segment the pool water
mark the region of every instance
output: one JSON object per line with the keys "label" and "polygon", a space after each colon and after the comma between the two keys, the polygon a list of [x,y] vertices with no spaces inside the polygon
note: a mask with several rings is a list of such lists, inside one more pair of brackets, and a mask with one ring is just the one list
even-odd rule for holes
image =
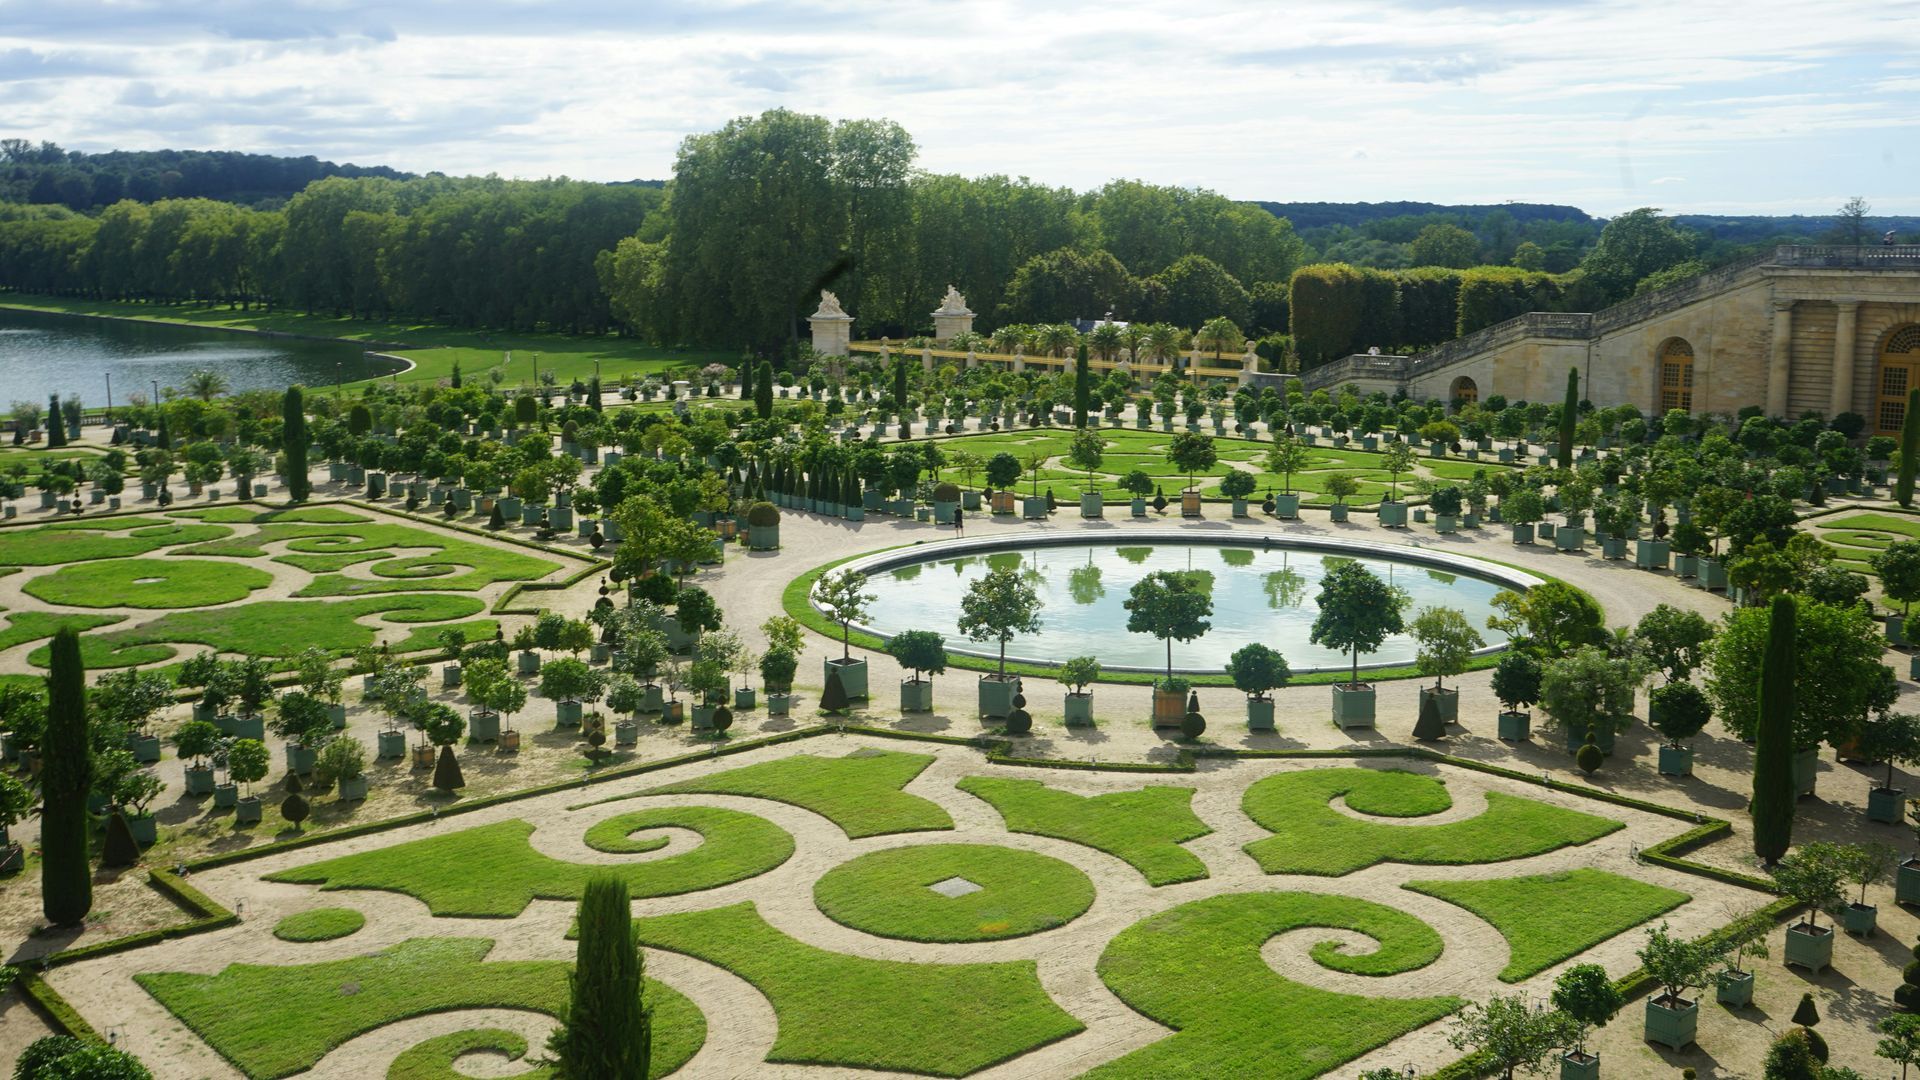
{"label": "pool water", "polygon": [[[994,568],[1015,568],[1036,588],[1043,602],[1040,631],[1008,642],[1007,658],[1053,664],[1074,656],[1093,655],[1107,668],[1163,669],[1167,645],[1159,638],[1127,631],[1124,603],[1133,585],[1152,572],[1166,570],[1193,573],[1210,592],[1213,604],[1210,632],[1191,642],[1173,642],[1173,668],[1191,672],[1220,672],[1233,651],[1256,640],[1282,652],[1294,672],[1347,668],[1349,656],[1309,642],[1321,579],[1339,561],[1357,561],[1410,597],[1406,618],[1429,606],[1459,608],[1493,648],[1506,644],[1505,634],[1485,627],[1493,596],[1509,587],[1487,577],[1395,558],[1387,547],[1352,555],[1308,548],[1160,542],[1136,544],[1056,545],[942,556],[871,572],[869,590],[877,596],[864,628],[885,636],[912,629],[931,629],[946,636],[948,650],[995,657],[998,642],[971,642],[957,628],[961,599],[972,583]],[[1411,664],[1418,648],[1409,635],[1390,636],[1377,652],[1360,657],[1363,666]]]}

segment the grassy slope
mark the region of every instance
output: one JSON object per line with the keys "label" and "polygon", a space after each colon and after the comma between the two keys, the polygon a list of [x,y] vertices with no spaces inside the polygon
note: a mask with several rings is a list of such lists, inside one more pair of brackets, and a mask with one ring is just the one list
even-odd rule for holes
{"label": "grassy slope", "polygon": [[1440,813],[1453,805],[1442,780],[1399,770],[1332,768],[1275,774],[1252,784],[1243,795],[1242,807],[1252,820],[1275,835],[1244,846],[1268,874],[1290,873],[1339,876],[1385,861],[1413,864],[1452,865],[1487,863],[1526,857],[1593,840],[1623,827],[1623,823],[1497,792],[1488,792],[1488,811],[1473,818],[1442,825],[1393,825],[1355,819],[1335,811],[1328,803],[1343,796],[1349,809],[1365,814],[1401,819]]}
{"label": "grassy slope", "polygon": [[901,790],[933,761],[932,755],[857,750],[839,759],[800,754],[651,789],[647,793],[693,793],[724,794],[764,798],[801,807],[827,817],[854,839],[894,833],[953,829],[951,817],[935,803]]}
{"label": "grassy slope", "polygon": [[886,1069],[940,1076],[963,1076],[1082,1030],[1084,1025],[1059,1008],[1042,989],[1032,960],[994,963],[940,964],[874,960],[827,951],[799,942],[767,924],[750,902],[723,908],[635,920],[641,944],[683,953],[730,970],[766,994],[778,1018],[778,1035],[767,1060],[848,1068]]}
{"label": "grassy slope", "polygon": [[325,890],[374,889],[405,893],[426,903],[433,915],[447,917],[513,917],[535,899],[578,900],[594,872],[615,872],[624,879],[635,899],[694,892],[749,878],[780,865],[794,852],[793,838],[773,824],[749,814],[709,807],[675,807],[636,812],[599,822],[586,834],[590,845],[618,853],[635,849],[623,841],[634,831],[672,826],[700,832],[703,843],[685,852],[657,860],[604,866],[566,862],[537,852],[528,841],[534,826],[522,820],[505,821],[297,867],[269,876],[271,881],[322,885]]}
{"label": "grassy slope", "polygon": [[[1083,914],[1095,899],[1092,881],[1074,866],[1046,855],[989,844],[934,844],[885,849],[865,854],[833,868],[816,883],[813,896],[820,910],[838,923],[879,936],[925,942],[977,942],[1018,937],[1062,926]],[[956,876],[980,886],[980,890],[952,898],[932,890],[929,886]]]}
{"label": "grassy slope", "polygon": [[1689,895],[1587,867],[1570,871],[1537,876],[1469,881],[1418,881],[1402,887],[1441,899],[1470,911],[1495,927],[1510,944],[1510,961],[1498,977],[1505,982],[1518,982],[1689,901]]}
{"label": "grassy slope", "polygon": [[1103,1080],[1181,1076],[1257,1076],[1274,1080],[1307,1080],[1458,1009],[1458,998],[1365,997],[1319,990],[1285,978],[1262,958],[1261,948],[1272,936],[1303,927],[1347,928],[1376,939],[1378,949],[1349,955],[1335,942],[1314,946],[1313,961],[1332,970],[1381,977],[1418,969],[1440,956],[1443,941],[1427,924],[1390,908],[1355,898],[1294,893],[1250,893],[1219,896],[1182,905],[1127,928],[1110,943],[1097,963],[1101,979],[1129,1006],[1177,1032],[1085,1074]]}
{"label": "grassy slope", "polygon": [[1209,877],[1205,863],[1180,844],[1212,832],[1190,809],[1193,788],[1157,786],[1090,797],[1055,789],[1033,780],[977,776],[962,778],[957,787],[990,803],[1002,816],[1011,831],[1052,837],[1092,847],[1128,862],[1154,887]]}

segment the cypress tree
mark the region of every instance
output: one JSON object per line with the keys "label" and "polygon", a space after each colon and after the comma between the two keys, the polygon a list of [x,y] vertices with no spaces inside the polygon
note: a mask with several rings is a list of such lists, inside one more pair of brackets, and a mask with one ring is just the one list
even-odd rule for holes
{"label": "cypress tree", "polygon": [[773,413],[774,394],[772,364],[763,361],[757,368],[754,381],[753,399],[757,416],[763,420],[770,419]]}
{"label": "cypress tree", "polygon": [[1087,345],[1083,342],[1079,347],[1076,354],[1074,373],[1074,395],[1075,425],[1078,429],[1087,427],[1089,422],[1090,402],[1090,363]]}
{"label": "cypress tree", "polygon": [[632,924],[630,896],[626,882],[610,875],[599,875],[588,881],[577,911],[578,939],[575,965],[570,977],[570,998],[560,1025],[547,1044],[558,1080],[623,1080],[648,1076],[651,1038],[651,1011],[643,1001],[643,961]]}
{"label": "cypress tree", "polygon": [[285,478],[289,501],[297,503],[307,501],[312,488],[308,474],[308,453],[309,439],[304,408],[303,390],[299,385],[287,387],[283,400],[283,425],[282,442],[287,461],[287,474]]}
{"label": "cypress tree", "polygon": [[462,374],[460,364],[457,358],[453,362],[450,375],[450,388],[457,389],[462,388]]}
{"label": "cypress tree", "polygon": [[43,748],[42,795],[43,913],[57,927],[81,924],[92,905],[86,800],[92,784],[92,768],[86,726],[85,677],[78,634],[66,627],[53,637],[50,649],[50,673],[47,677],[48,709]]}
{"label": "cypress tree", "polygon": [[48,414],[46,447],[50,449],[65,447],[67,443],[65,420],[61,411],[58,395],[50,395]]}
{"label": "cypress tree", "polygon": [[1559,422],[1557,461],[1560,469],[1571,469],[1573,462],[1573,448],[1578,411],[1579,394],[1577,369],[1569,368],[1566,391]]}
{"label": "cypress tree", "polygon": [[899,415],[903,424],[908,411],[908,372],[906,358],[904,354],[896,357],[893,378],[894,395]]}
{"label": "cypress tree", "polygon": [[1790,847],[1796,795],[1792,773],[1794,741],[1796,658],[1796,606],[1790,594],[1774,596],[1760,680],[1751,810],[1754,853],[1771,867]]}
{"label": "cypress tree", "polygon": [[602,390],[600,378],[596,375],[589,380],[587,400],[589,408],[596,413],[603,413]]}
{"label": "cypress tree", "polygon": [[1900,444],[1900,460],[1897,474],[1895,496],[1902,508],[1911,506],[1913,494],[1916,464],[1920,464],[1920,386],[1909,391]]}

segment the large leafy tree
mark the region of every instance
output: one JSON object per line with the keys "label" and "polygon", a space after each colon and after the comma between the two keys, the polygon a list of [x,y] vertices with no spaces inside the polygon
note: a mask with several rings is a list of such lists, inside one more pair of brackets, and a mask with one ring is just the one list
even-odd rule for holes
{"label": "large leafy tree", "polygon": [[[1791,742],[1796,750],[1814,749],[1824,742],[1835,746],[1847,741],[1865,718],[1885,680],[1882,641],[1874,620],[1856,605],[1836,606],[1803,600],[1794,605],[1793,654],[1799,673],[1794,681]],[[1761,679],[1772,674],[1774,643],[1769,629],[1780,616],[1777,602],[1773,608],[1742,608],[1730,612],[1708,651],[1706,688],[1725,727],[1741,739],[1756,739],[1766,701]]]}
{"label": "large leafy tree", "polygon": [[972,640],[981,642],[996,641],[999,648],[999,674],[1005,675],[1005,647],[1017,634],[1037,632],[1041,624],[1038,613],[1043,605],[1036,591],[1017,570],[1010,567],[992,569],[972,584],[962,598],[958,628]]}
{"label": "large leafy tree", "polygon": [[1124,605],[1128,613],[1127,630],[1136,633],[1148,633],[1166,642],[1166,675],[1172,677],[1172,643],[1176,640],[1186,642],[1205,634],[1211,627],[1212,600],[1196,575],[1173,571],[1154,571],[1134,584]]}
{"label": "large leafy tree", "polygon": [[1358,686],[1358,659],[1362,652],[1370,653],[1378,649],[1388,636],[1404,630],[1403,614],[1407,598],[1356,561],[1342,561],[1326,573],[1316,600],[1319,611],[1311,630],[1310,641],[1351,653],[1352,670],[1349,686]]}
{"label": "large leafy tree", "polygon": [[1693,235],[1669,218],[1660,216],[1659,208],[1642,207],[1610,220],[1580,266],[1588,279],[1599,286],[1610,299],[1618,300],[1631,295],[1640,279],[1685,261],[1693,254],[1695,242]]}

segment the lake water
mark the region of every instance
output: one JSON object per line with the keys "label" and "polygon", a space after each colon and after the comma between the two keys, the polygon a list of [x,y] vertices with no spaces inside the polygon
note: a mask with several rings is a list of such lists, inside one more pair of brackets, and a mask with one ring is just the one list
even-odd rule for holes
{"label": "lake water", "polygon": [[[1160,669],[1166,662],[1165,642],[1151,636],[1127,632],[1124,603],[1132,586],[1152,571],[1194,572],[1213,597],[1212,630],[1192,642],[1173,644],[1174,669],[1220,672],[1230,654],[1252,641],[1279,649],[1295,672],[1347,668],[1347,656],[1309,641],[1321,579],[1334,563],[1355,560],[1408,595],[1407,618],[1426,606],[1458,607],[1492,647],[1507,644],[1503,634],[1484,628],[1493,597],[1506,586],[1487,579],[1395,559],[1390,552],[1353,556],[1292,548],[1158,542],[1138,544],[1053,545],[953,557],[937,557],[873,573],[867,588],[877,596],[865,627],[886,636],[910,629],[931,629],[947,637],[947,649],[994,657],[998,644],[970,642],[955,626],[964,592],[991,569],[1014,568],[1034,586],[1044,602],[1039,633],[1015,637],[1007,646],[1008,657],[1050,663],[1090,654],[1109,667]],[[1363,666],[1412,663],[1418,647],[1408,634],[1390,636],[1376,653],[1361,658]]]}
{"label": "lake water", "polygon": [[204,368],[224,373],[231,390],[282,389],[295,382],[315,387],[391,374],[401,368],[393,362],[368,358],[358,344],[274,338],[167,324],[130,322],[0,309],[0,409],[15,400],[45,401],[50,393],[78,394],[89,409],[107,404],[107,379],[111,376],[113,404],[124,405],[133,391],[153,396],[154,386],[184,388],[191,372]]}

